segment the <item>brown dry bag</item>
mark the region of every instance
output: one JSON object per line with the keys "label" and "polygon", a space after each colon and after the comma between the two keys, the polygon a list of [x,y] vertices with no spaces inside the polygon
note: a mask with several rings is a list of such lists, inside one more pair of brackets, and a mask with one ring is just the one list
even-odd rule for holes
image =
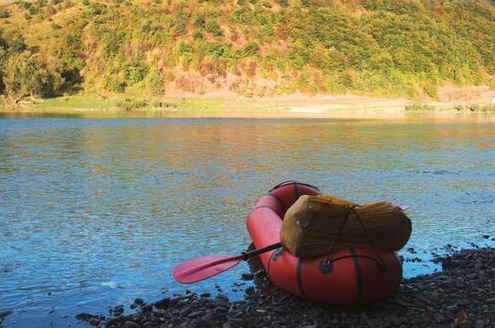
{"label": "brown dry bag", "polygon": [[411,222],[402,209],[387,201],[366,203],[361,205],[339,198],[321,195],[315,196],[303,195],[286,211],[280,234],[281,242],[285,248],[298,257],[312,257],[332,252],[339,247],[362,246],[381,246],[394,251],[400,250],[407,242],[412,232]]}

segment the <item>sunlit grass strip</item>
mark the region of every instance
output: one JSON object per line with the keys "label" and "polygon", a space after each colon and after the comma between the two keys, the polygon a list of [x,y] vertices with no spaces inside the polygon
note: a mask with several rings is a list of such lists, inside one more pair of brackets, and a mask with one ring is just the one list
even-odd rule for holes
{"label": "sunlit grass strip", "polygon": [[201,99],[179,98],[153,97],[138,97],[123,95],[105,97],[97,95],[76,95],[48,98],[34,105],[33,108],[39,110],[116,110],[133,111],[156,110],[165,110],[169,111],[182,110],[187,110],[191,111],[200,110],[206,110],[210,111],[217,110],[224,110],[228,109],[225,101],[221,99]]}

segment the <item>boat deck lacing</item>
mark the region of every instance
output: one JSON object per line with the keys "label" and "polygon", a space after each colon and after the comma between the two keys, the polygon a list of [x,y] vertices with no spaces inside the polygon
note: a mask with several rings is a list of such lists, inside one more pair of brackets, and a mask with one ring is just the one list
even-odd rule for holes
{"label": "boat deck lacing", "polygon": [[[379,270],[383,272],[387,270],[387,265],[385,261],[381,257],[376,248],[376,244],[372,237],[369,233],[364,224],[362,219],[355,209],[360,205],[354,205],[350,206],[347,206],[348,212],[345,218],[341,224],[339,228],[339,232],[332,245],[330,249],[329,254],[326,258],[322,260],[319,267],[321,272],[328,272],[332,270],[326,267],[332,266],[332,262],[337,259],[332,259],[332,255],[334,251],[335,247],[339,241],[346,223],[351,213],[353,213],[358,220],[361,227],[368,239],[369,245],[372,249],[375,254],[375,258],[372,258],[375,262],[379,269]],[[352,257],[351,255],[346,257]],[[366,257],[360,256],[364,258]]]}

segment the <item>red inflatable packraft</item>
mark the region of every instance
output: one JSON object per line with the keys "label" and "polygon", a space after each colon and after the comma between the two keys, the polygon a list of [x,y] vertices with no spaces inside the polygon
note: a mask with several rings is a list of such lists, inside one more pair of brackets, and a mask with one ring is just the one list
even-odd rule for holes
{"label": "red inflatable packraft", "polygon": [[[339,304],[352,304],[376,301],[393,295],[397,289],[402,276],[402,265],[396,253],[379,247],[371,246],[339,249],[332,253],[313,258],[301,258],[293,256],[289,251],[281,248],[264,253],[260,255],[261,260],[272,283],[281,289],[299,297],[304,297],[317,301]],[[262,248],[280,241],[280,230],[285,212],[301,195],[316,195],[320,194],[319,190],[314,186],[293,181],[288,181],[280,184],[264,195],[249,214],[247,220],[247,227],[256,248]]]}

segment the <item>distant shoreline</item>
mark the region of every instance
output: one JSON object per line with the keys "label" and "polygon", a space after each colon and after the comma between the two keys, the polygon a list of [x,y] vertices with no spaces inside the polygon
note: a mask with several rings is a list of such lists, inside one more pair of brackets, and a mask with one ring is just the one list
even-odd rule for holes
{"label": "distant shoreline", "polygon": [[0,113],[11,115],[30,115],[57,114],[87,116],[149,116],[170,117],[269,118],[356,118],[399,119],[420,113],[437,117],[467,117],[477,114],[488,116],[495,116],[495,98],[483,99],[481,103],[472,102],[419,102],[412,100],[400,98],[384,98],[354,95],[334,95],[330,96],[297,94],[273,97],[256,97],[248,98],[228,93],[213,93],[206,95],[194,95],[189,94],[160,97],[147,97],[132,95],[112,95],[108,96],[92,94],[64,96],[53,98],[38,100],[34,103],[26,102],[15,108],[8,108],[0,105]]}

